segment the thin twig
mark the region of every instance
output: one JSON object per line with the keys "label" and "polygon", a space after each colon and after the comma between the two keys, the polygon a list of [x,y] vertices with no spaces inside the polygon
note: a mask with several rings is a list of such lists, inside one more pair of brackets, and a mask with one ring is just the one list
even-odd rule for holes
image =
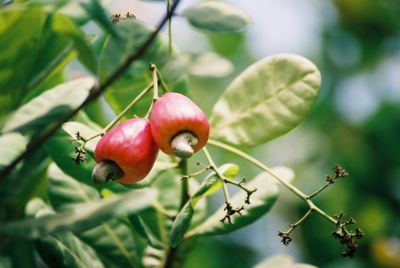
{"label": "thin twig", "polygon": [[220,179],[222,182],[223,191],[226,203],[229,203],[230,205],[230,197],[225,181],[226,177],[219,171],[209,152],[206,147],[202,147],[204,148],[202,150],[206,158],[209,163],[209,165],[214,171]]}
{"label": "thin twig", "polygon": [[171,6],[170,12],[166,12],[164,16],[157,27],[135,53],[128,57],[122,65],[102,84],[100,86],[96,86],[92,89],[90,94],[83,103],[66,115],[59,121],[52,125],[43,132],[33,141],[28,145],[26,150],[17,157],[9,164],[0,171],[0,179],[2,179],[13,170],[16,165],[25,158],[40,148],[45,141],[49,138],[66,122],[75,116],[78,112],[103,94],[106,89],[112,84],[128,69],[130,65],[144,55],[158,34],[169,19],[170,14],[172,14],[179,4],[180,0],[175,0]]}
{"label": "thin twig", "polygon": [[157,68],[157,73],[160,84],[162,89],[163,89],[164,93],[167,92],[169,92],[170,91],[167,85],[164,80],[162,75],[160,71]]}
{"label": "thin twig", "polygon": [[312,202],[308,195],[307,195],[297,188],[277,175],[268,167],[258,160],[242,151],[224,143],[209,139],[208,144],[215,146],[228,151],[237,155],[248,161],[270,175],[288,189],[300,198],[304,200],[308,205],[310,209],[318,213],[334,224],[338,223],[334,218],[329,215],[322,210]]}
{"label": "thin twig", "polygon": [[115,118],[104,128],[102,132],[104,134],[109,131],[112,127],[114,127],[116,123],[118,123],[121,119],[132,107],[136,105],[137,102],[141,99],[149,92],[153,85],[153,82],[151,82],[148,86],[141,91],[124,109],[119,115]]}
{"label": "thin twig", "polygon": [[326,184],[322,186],[317,190],[308,196],[309,199],[311,199],[321,192],[333,183],[329,182],[327,182]]}

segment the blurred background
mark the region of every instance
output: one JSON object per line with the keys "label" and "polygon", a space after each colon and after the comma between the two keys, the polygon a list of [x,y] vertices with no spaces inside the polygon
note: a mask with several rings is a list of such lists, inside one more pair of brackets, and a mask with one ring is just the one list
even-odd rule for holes
{"label": "blurred background", "polygon": [[[209,115],[216,100],[235,76],[256,60],[277,53],[296,53],[311,59],[322,72],[322,86],[320,95],[313,111],[304,123],[288,134],[256,149],[243,148],[270,166],[284,165],[293,168],[296,174],[295,185],[306,192],[312,192],[325,182],[325,175],[332,173],[332,167],[336,164],[342,165],[350,175],[329,188],[317,197],[316,203],[332,215],[343,209],[346,217],[354,217],[367,235],[360,242],[359,249],[354,259],[344,259],[340,257],[341,245],[330,236],[335,227],[317,215],[311,217],[293,233],[293,242],[287,247],[281,245],[277,232],[287,230],[287,225],[299,219],[307,209],[304,203],[283,188],[277,202],[270,213],[256,223],[233,234],[219,237],[202,239],[185,260],[185,267],[249,267],[266,257],[276,254],[289,254],[299,261],[330,268],[343,267],[400,267],[400,43],[400,0],[336,0],[328,1],[308,0],[252,1],[226,0],[231,4],[247,12],[254,22],[246,32],[234,34],[219,34],[201,33],[195,30],[177,15],[173,21],[173,40],[179,50],[186,52],[197,52],[212,51],[230,60],[234,67],[232,72],[224,78],[190,78],[190,95]],[[155,25],[165,10],[163,2],[149,2],[126,0],[116,0],[109,3],[109,13],[121,13],[132,12],[140,20]],[[257,174],[257,170],[236,158],[213,150],[217,160],[221,163],[228,161],[240,164],[242,175],[250,178]],[[213,199],[209,209],[217,207],[223,202],[222,197]],[[179,11],[197,1],[185,0],[181,4]],[[70,68],[71,77],[76,71],[73,64]],[[88,32],[93,31],[92,25],[87,25]]]}

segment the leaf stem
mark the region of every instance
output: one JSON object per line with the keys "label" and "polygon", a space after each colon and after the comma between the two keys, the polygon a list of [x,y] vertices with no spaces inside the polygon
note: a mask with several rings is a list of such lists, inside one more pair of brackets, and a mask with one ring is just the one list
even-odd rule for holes
{"label": "leaf stem", "polygon": [[290,183],[281,178],[277,175],[268,167],[258,160],[242,151],[224,143],[209,139],[208,144],[225,150],[235,154],[245,159],[270,175],[293,193],[306,202],[310,208],[312,210],[318,213],[336,225],[337,221],[334,218],[330,216],[318,207],[311,201],[310,197],[294,186]]}

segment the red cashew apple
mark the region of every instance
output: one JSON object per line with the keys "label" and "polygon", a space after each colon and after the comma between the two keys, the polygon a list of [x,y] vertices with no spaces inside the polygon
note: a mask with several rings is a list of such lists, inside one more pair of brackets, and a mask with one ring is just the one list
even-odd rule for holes
{"label": "red cashew apple", "polygon": [[92,176],[95,183],[104,183],[110,180],[117,180],[121,183],[126,184],[134,183],[145,178],[153,166],[158,153],[158,148],[151,134],[150,124],[147,120],[139,118],[133,118],[117,125],[103,136],[101,140],[97,143],[95,150],[95,157],[97,164],[93,171]]}
{"label": "red cashew apple", "polygon": [[182,158],[188,158],[203,147],[207,142],[209,136],[210,126],[205,114],[201,109],[188,98],[182,94],[170,92],[157,99],[154,104],[150,116],[151,131],[155,141],[160,149],[165,153],[169,155],[175,155]]}

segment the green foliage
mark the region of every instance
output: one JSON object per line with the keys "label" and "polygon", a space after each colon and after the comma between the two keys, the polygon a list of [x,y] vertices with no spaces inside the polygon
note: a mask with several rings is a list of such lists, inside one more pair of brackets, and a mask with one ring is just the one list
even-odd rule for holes
{"label": "green foliage", "polygon": [[195,27],[200,29],[215,32],[234,32],[243,30],[252,22],[246,13],[223,2],[213,1],[203,1],[187,8],[183,11],[182,15],[186,17],[191,24]]}
{"label": "green foliage", "polygon": [[81,78],[58,86],[43,93],[22,106],[14,113],[3,127],[2,132],[18,131],[31,133],[40,130],[52,122],[59,120],[69,112],[76,108],[84,101],[95,84],[95,80],[91,78]]}
{"label": "green foliage", "polygon": [[303,121],[310,111],[319,91],[320,83],[320,73],[314,64],[302,57],[289,54],[283,54],[265,58],[250,66],[231,83],[214,107],[211,118],[212,132],[211,136],[216,139],[237,145],[250,146],[256,146],[285,134]]}
{"label": "green foliage", "polygon": [[49,166],[48,175],[48,197],[51,204],[53,208],[57,211],[61,211],[67,209],[73,205],[81,204],[92,201],[96,201],[100,200],[100,196],[97,190],[87,185],[83,184],[76,180],[63,173],[54,163]]}
{"label": "green foliage", "polygon": [[[44,236],[44,237],[39,236],[35,243],[36,243],[37,249],[42,258],[50,265],[60,267],[74,267],[78,268],[87,267],[95,267],[102,268],[104,266],[93,249],[80,240],[71,232],[65,232],[61,234]],[[27,209],[27,214],[37,218],[44,217],[47,215],[52,215],[54,212],[40,199],[33,199]]]}
{"label": "green foliage", "polygon": [[79,3],[82,8],[86,11],[88,15],[88,19],[94,20],[99,26],[107,32],[114,36],[118,36],[118,35],[104,8],[103,9],[102,4],[100,0],[91,0],[85,2],[83,1]]}
{"label": "green foliage", "polygon": [[179,77],[183,73],[193,76],[198,77],[211,77],[215,78],[227,76],[232,72],[234,67],[230,61],[214,53],[208,52],[207,53],[195,54],[184,54],[182,53],[174,57],[168,61],[164,70],[164,74],[170,77]]}
{"label": "green foliage", "polygon": [[[62,14],[54,14],[46,12],[38,8],[13,7],[0,10],[0,57],[2,61],[0,68],[0,99],[1,115],[14,109],[30,98],[38,94],[37,86],[47,80],[53,77],[70,61],[78,54],[83,63],[94,72],[97,64],[93,53],[81,29],[76,25],[66,16]],[[29,31],[25,30],[29,27]]]}
{"label": "green foliage", "polygon": [[[110,219],[89,230],[78,234],[79,238],[90,245],[99,255],[101,259],[108,263],[113,263],[114,265],[135,267],[137,263],[138,258],[135,254],[135,247],[136,245],[135,238],[129,227],[119,219]],[[96,189],[81,183],[66,175],[53,164],[49,169],[49,179],[48,196],[52,205],[57,211],[61,211],[73,206],[75,206],[89,202],[101,201],[100,195]]]}
{"label": "green foliage", "polygon": [[105,220],[113,216],[118,216],[127,213],[133,213],[142,210],[147,207],[152,203],[156,195],[149,189],[144,190],[137,190],[96,202],[90,202],[83,204],[78,207],[74,207],[56,214],[48,215],[35,219],[29,219],[3,224],[0,225],[0,235],[7,235],[24,237],[33,239],[57,232],[64,231],[68,231],[81,232],[94,227]]}
{"label": "green foliage", "polygon": [[7,165],[21,153],[26,149],[26,146],[28,142],[26,138],[19,133],[13,132],[12,132],[0,136],[0,169]]}

